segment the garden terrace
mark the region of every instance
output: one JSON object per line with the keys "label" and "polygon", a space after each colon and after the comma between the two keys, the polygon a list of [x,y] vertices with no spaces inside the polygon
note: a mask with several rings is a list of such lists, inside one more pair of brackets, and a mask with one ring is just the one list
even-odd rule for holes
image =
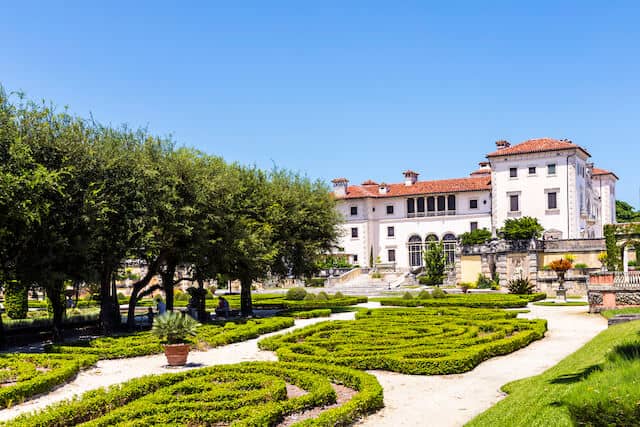
{"label": "garden terrace", "polygon": [[546,320],[515,319],[517,313],[497,310],[452,307],[446,308],[364,310],[357,312],[355,321],[333,321],[316,324],[282,335],[266,338],[259,342],[259,348],[276,351],[280,361],[317,362],[347,366],[360,369],[378,369],[410,374],[451,374],[469,371],[486,359],[515,351],[542,337],[546,329]]}
{"label": "garden terrace", "polygon": [[24,415],[3,424],[17,427],[86,425],[97,426],[128,425],[193,425],[274,426],[283,421],[299,420],[287,425],[304,426],[324,426],[347,425],[383,406],[382,388],[372,375],[351,369],[324,365],[295,364],[276,362],[250,362],[234,365],[216,366],[179,373],[142,377],[110,388],[88,392],[79,398],[53,405],[35,414]]}
{"label": "garden terrace", "polygon": [[[138,332],[140,333],[110,337],[103,337],[61,345],[46,345],[46,351],[54,353],[95,355],[102,359],[112,359],[141,356],[159,353],[163,351],[161,340],[148,332]],[[293,326],[294,319],[286,317],[274,317],[272,318],[246,320],[228,321],[224,323],[201,325],[198,329],[196,337],[190,339],[191,343],[201,348],[211,348],[255,338],[263,334],[273,332]]]}
{"label": "garden terrace", "polygon": [[468,426],[511,426],[515,425],[530,426],[572,426],[579,425],[602,426],[610,425],[623,426],[638,425],[638,403],[640,399],[640,387],[638,383],[638,373],[640,369],[640,322],[630,322],[612,326],[598,335],[576,352],[564,359],[558,364],[540,375],[516,381],[505,385],[503,389],[509,396],[470,422]]}
{"label": "garden terrace", "polygon": [[379,300],[382,306],[417,307],[445,307],[449,306],[477,308],[519,308],[526,307],[529,302],[542,300],[546,298],[546,294],[541,293],[539,294],[523,295],[505,294],[475,294],[447,295],[441,298],[406,298],[402,297],[388,298],[384,298]]}
{"label": "garden terrace", "polygon": [[81,369],[91,366],[98,360],[96,356],[37,354],[26,354],[15,353],[0,355],[0,407],[3,408],[21,403],[28,398],[37,394],[45,393],[73,378]]}

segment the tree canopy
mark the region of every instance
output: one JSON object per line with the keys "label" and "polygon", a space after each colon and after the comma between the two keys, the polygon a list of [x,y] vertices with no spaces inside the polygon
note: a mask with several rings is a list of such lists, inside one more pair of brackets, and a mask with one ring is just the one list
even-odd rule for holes
{"label": "tree canopy", "polygon": [[[309,276],[317,269],[319,259],[335,245],[339,219],[329,189],[325,184],[285,170],[268,171],[226,162],[222,159],[190,148],[178,147],[172,140],[151,135],[147,131],[103,125],[56,110],[47,104],[29,102],[20,94],[8,94],[0,88],[0,284],[10,283],[25,287],[37,286],[44,289],[53,306],[57,340],[61,338],[61,323],[64,310],[61,300],[66,281],[81,281],[100,285],[101,323],[106,334],[120,326],[115,279],[125,259],[143,259],[148,267],[147,273],[133,284],[129,310],[130,326],[138,299],[158,288],[165,293],[169,309],[173,300],[174,274],[178,266],[189,266],[197,283],[223,275],[241,281],[243,314],[251,314],[251,281],[269,278]],[[151,278],[161,276],[159,284],[151,287]]]}
{"label": "tree canopy", "polygon": [[640,211],[635,210],[632,205],[624,201],[620,200],[616,200],[616,222],[620,223],[633,222],[640,222]]}
{"label": "tree canopy", "polygon": [[521,218],[510,218],[506,220],[503,228],[501,229],[504,239],[513,241],[518,240],[528,240],[540,237],[544,229],[540,223],[539,223],[537,218],[529,217],[526,216]]}

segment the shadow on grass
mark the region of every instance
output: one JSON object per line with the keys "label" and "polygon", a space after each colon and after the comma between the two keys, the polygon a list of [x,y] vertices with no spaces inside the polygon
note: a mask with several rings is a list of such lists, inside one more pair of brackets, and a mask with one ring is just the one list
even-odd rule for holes
{"label": "shadow on grass", "polygon": [[630,342],[618,345],[617,345],[613,350],[609,356],[609,360],[620,359],[627,361],[631,361],[640,359],[640,342]]}
{"label": "shadow on grass", "polygon": [[567,384],[576,383],[580,381],[584,380],[590,376],[593,372],[597,372],[602,370],[601,365],[593,365],[588,367],[581,371],[573,373],[565,374],[559,376],[550,381],[551,384]]}

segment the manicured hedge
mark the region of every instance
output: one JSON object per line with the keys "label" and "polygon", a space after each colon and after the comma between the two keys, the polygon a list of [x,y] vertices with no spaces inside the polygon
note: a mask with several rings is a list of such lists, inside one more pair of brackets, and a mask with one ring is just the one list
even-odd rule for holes
{"label": "manicured hedge", "polygon": [[333,311],[330,309],[315,309],[317,310],[303,311],[293,311],[287,314],[297,319],[305,319],[321,317],[329,317]]}
{"label": "manicured hedge", "polygon": [[[324,410],[314,418],[298,421],[293,426],[334,426],[351,424],[361,417],[377,410],[383,406],[382,388],[373,375],[351,369],[322,365],[275,362],[248,362],[234,365],[215,366],[181,373],[142,377],[112,387],[88,392],[77,399],[53,405],[35,414],[23,415],[4,424],[19,427],[63,427],[81,424],[89,426],[136,425],[191,425],[275,426],[280,423],[286,416],[336,403],[336,394],[331,383],[340,384],[356,390],[356,394],[347,402],[337,407]],[[305,391],[300,396],[288,397],[287,384],[291,384]]]}
{"label": "manicured hedge", "polygon": [[486,293],[488,294],[450,294],[443,298],[429,298],[425,299],[417,298],[388,298],[380,299],[381,305],[386,306],[411,307],[441,307],[454,306],[476,308],[519,308],[526,307],[529,302],[547,298],[545,294],[518,295],[510,294]]}
{"label": "manicured hedge", "polygon": [[[341,307],[350,306],[367,302],[368,298],[364,296],[345,296],[341,295],[337,298],[333,295],[328,295],[328,299],[302,300],[286,300],[284,294],[254,294],[252,297],[252,302],[255,308],[275,309],[279,308],[297,310],[311,310],[320,308]],[[230,304],[231,308],[236,309],[240,308],[240,295],[230,295],[225,297]]]}
{"label": "manicured hedge", "polygon": [[280,360],[289,361],[335,364],[361,369],[379,369],[411,374],[451,374],[469,371],[487,358],[510,353],[542,337],[546,329],[546,320],[516,319],[517,313],[499,310],[455,308],[399,309],[364,310],[356,313],[356,321],[339,321],[323,322],[290,332],[261,340],[258,345],[263,349],[276,351]]}
{"label": "manicured hedge", "polygon": [[80,370],[96,363],[98,357],[92,356],[58,355],[42,354],[28,354],[15,353],[0,355],[0,407],[4,408],[21,403],[28,398],[37,394],[48,392],[57,386],[73,378]]}
{"label": "manicured hedge", "polygon": [[[95,355],[102,359],[113,359],[140,356],[159,353],[163,352],[162,341],[149,332],[140,332],[134,334],[110,337],[102,337],[87,341],[80,341],[63,345],[46,345],[46,351],[54,353],[79,354],[88,354]],[[263,334],[276,331],[293,326],[294,322],[292,318],[284,317],[276,317],[265,319],[258,319],[234,322],[230,321],[223,324],[203,325],[198,328],[197,336],[191,340],[193,344],[200,343],[207,347],[215,347],[256,338]]]}

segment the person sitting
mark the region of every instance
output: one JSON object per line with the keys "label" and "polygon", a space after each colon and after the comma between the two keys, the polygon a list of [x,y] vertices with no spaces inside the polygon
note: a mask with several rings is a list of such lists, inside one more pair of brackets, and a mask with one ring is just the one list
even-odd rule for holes
{"label": "person sitting", "polygon": [[151,324],[153,324],[154,316],[153,308],[149,306],[147,314],[148,322]]}
{"label": "person sitting", "polygon": [[218,305],[216,309],[215,308],[216,317],[225,317],[225,318],[229,317],[229,313],[230,309],[229,304],[227,300],[221,296],[219,296],[218,301]]}

